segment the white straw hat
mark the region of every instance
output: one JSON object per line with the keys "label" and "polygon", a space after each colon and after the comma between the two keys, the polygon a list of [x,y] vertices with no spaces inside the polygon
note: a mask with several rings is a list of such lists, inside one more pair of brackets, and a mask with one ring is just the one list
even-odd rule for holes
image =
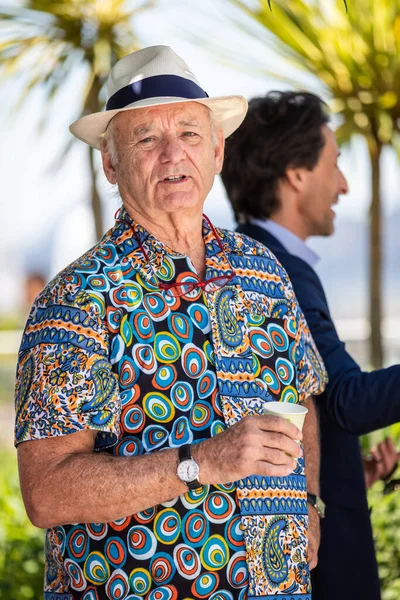
{"label": "white straw hat", "polygon": [[243,121],[247,111],[247,100],[241,96],[227,96],[210,98],[201,87],[185,62],[169,46],[152,46],[130,54],[121,59],[112,67],[107,84],[107,103],[104,111],[84,116],[70,125],[70,132],[79,139],[94,147],[99,149],[101,139],[110,121],[118,112],[165,104],[195,101],[207,106],[213,114],[214,119],[221,127],[225,137],[233,133]]}

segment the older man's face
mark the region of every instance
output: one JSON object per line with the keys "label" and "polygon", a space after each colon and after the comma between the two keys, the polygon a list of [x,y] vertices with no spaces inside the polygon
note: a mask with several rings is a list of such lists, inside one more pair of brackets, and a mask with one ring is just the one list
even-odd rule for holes
{"label": "older man's face", "polygon": [[215,176],[222,168],[224,142],[222,132],[217,132],[213,137],[209,110],[204,106],[195,102],[190,102],[122,112],[117,115],[112,125],[117,160],[112,161],[109,155],[103,152],[103,163],[106,176],[111,183],[117,183],[125,206],[148,216],[156,218],[166,212],[171,213],[185,209],[202,209],[203,204],[212,186]]}

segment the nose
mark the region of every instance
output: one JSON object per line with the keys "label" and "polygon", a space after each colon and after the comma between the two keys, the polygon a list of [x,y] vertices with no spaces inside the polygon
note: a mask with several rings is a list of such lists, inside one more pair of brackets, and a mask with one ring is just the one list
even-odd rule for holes
{"label": "nose", "polygon": [[347,194],[349,190],[348,184],[346,179],[341,170],[340,172],[339,190],[339,194]]}
{"label": "nose", "polygon": [[170,162],[174,164],[178,164],[181,160],[182,161],[185,155],[185,152],[182,141],[178,138],[174,136],[169,136],[164,139],[162,149],[161,158],[161,162]]}

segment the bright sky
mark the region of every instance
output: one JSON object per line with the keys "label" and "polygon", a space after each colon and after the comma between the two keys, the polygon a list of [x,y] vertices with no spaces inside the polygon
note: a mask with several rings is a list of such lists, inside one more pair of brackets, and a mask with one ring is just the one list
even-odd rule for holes
{"label": "bright sky", "polygon": [[[21,83],[16,79],[3,86],[0,102],[0,120],[1,126],[0,163],[2,171],[2,192],[0,202],[2,233],[0,241],[0,284],[2,291],[0,311],[8,310],[17,303],[23,271],[44,270],[51,276],[90,247],[95,241],[88,201],[89,186],[86,151],[82,143],[77,142],[66,158],[62,156],[63,147],[69,139],[68,126],[78,115],[78,94],[83,73],[77,72],[68,82],[50,110],[46,107],[43,113],[43,98],[40,92],[31,96],[13,120],[7,112],[14,102]],[[249,98],[283,86],[260,74],[236,70],[219,61],[218,57],[190,43],[188,31],[196,23],[197,32],[223,44],[234,59],[234,51],[255,57],[266,66],[290,74],[289,70],[267,45],[260,43],[229,26],[216,0],[207,0],[177,3],[160,0],[161,9],[144,14],[136,21],[136,29],[144,45],[167,44],[183,57],[210,96],[240,93]],[[351,150],[342,151],[341,166],[349,182],[351,191],[338,207],[338,228],[341,219],[348,218],[359,220],[366,218],[370,195],[368,158],[363,142],[355,141]],[[396,158],[388,153],[383,162],[383,191],[386,215],[399,209],[399,170]],[[234,222],[222,186],[218,179],[207,201],[205,211],[217,225],[232,227]],[[104,204],[104,214],[107,227],[111,226],[119,202],[100,173],[99,180],[107,198]],[[38,121],[46,115],[46,128],[40,136],[37,130]]]}

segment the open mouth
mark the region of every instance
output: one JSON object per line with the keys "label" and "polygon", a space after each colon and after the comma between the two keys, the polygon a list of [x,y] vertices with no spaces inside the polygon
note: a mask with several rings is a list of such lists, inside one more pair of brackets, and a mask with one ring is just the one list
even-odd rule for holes
{"label": "open mouth", "polygon": [[162,181],[168,183],[178,183],[186,180],[187,178],[187,176],[183,175],[172,175],[174,176],[169,176],[163,179]]}

